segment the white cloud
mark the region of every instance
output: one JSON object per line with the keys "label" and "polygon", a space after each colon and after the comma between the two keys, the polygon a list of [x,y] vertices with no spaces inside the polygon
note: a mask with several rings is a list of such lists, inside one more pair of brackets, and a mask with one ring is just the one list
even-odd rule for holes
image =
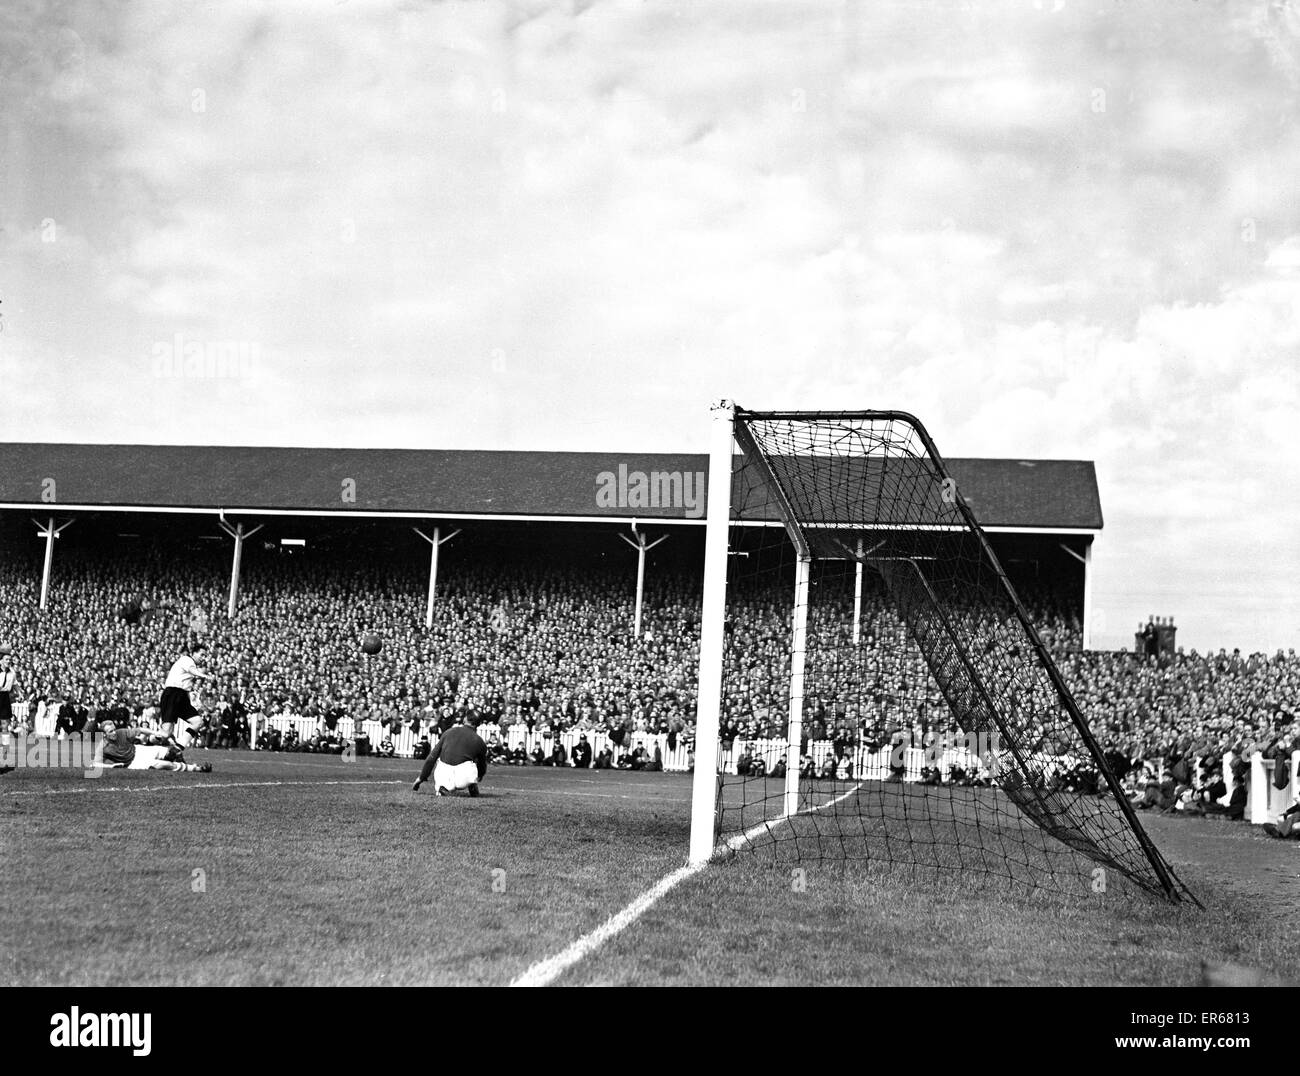
{"label": "white cloud", "polygon": [[1287,274],[1300,270],[1300,236],[1291,236],[1283,242],[1277,245],[1270,251],[1265,263],[1266,267]]}
{"label": "white cloud", "polygon": [[[919,413],[947,454],[1095,458],[1108,525],[1098,553],[1118,618],[1138,573],[1154,587],[1205,586],[1205,564],[1253,594],[1259,585],[1221,550],[1250,542],[1253,562],[1294,563],[1295,509],[1270,495],[1296,457],[1296,360],[1300,351],[1300,129],[1292,12],[1256,5],[1232,22],[1200,5],[1172,24],[1148,9],[986,5],[959,9],[801,3],[671,6],[616,0],[590,5],[476,3],[223,6],[96,5],[82,0],[51,16],[33,5],[0,22],[0,70],[6,97],[0,221],[6,246],[4,355],[8,438],[441,445],[450,447],[703,449],[708,400],[726,393],[751,406],[895,406]],[[175,334],[260,344],[258,380],[207,385],[204,392],[147,375],[150,346]],[[32,240],[41,218],[55,216],[69,242],[52,253]]]}

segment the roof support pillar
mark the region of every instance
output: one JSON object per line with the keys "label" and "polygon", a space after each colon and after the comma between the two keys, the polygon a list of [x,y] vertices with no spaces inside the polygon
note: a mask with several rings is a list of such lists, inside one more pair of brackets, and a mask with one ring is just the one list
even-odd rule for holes
{"label": "roof support pillar", "polygon": [[44,526],[39,521],[33,520],[38,529],[38,536],[46,539],[39,607],[42,612],[47,608],[49,586],[51,575],[53,551],[53,543],[67,527],[72,525],[75,520],[71,519],[65,521],[62,525],[56,526],[54,517],[50,516]]}
{"label": "roof support pillar", "polygon": [[462,531],[458,529],[445,537],[440,536],[440,527],[434,527],[432,537],[425,534],[418,528],[412,528],[420,537],[430,544],[431,548],[430,570],[426,605],[425,628],[429,630],[432,626],[438,571],[440,546],[456,537]]}
{"label": "roof support pillar", "polygon": [[242,523],[237,524],[233,527],[226,522],[223,514],[218,523],[235,541],[233,557],[231,579],[228,602],[228,618],[233,621],[236,612],[240,582],[243,543],[245,539],[254,535],[263,528],[263,523],[246,532]]}
{"label": "roof support pillar", "polygon": [[645,565],[646,552],[667,539],[668,535],[664,535],[652,542],[647,543],[646,536],[637,530],[637,520],[630,524],[634,538],[629,538],[625,535],[618,535],[621,539],[638,551],[638,562],[637,579],[635,595],[634,628],[633,634],[635,639],[640,640],[641,634]]}
{"label": "roof support pillar", "polygon": [[1093,597],[1093,574],[1091,568],[1092,541],[1090,537],[1087,541],[1082,555],[1063,542],[1059,543],[1060,548],[1083,565],[1084,570],[1083,591],[1082,647],[1085,651],[1093,649],[1092,631],[1093,619],[1092,613]]}

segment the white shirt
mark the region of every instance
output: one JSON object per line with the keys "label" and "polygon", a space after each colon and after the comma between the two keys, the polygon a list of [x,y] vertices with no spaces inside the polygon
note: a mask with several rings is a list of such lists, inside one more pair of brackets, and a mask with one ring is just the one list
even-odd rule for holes
{"label": "white shirt", "polygon": [[163,687],[176,687],[188,692],[194,689],[199,678],[197,663],[188,655],[183,655],[173,664]]}
{"label": "white shirt", "polygon": [[0,669],[0,692],[11,692],[13,688],[15,680],[15,671],[12,669]]}

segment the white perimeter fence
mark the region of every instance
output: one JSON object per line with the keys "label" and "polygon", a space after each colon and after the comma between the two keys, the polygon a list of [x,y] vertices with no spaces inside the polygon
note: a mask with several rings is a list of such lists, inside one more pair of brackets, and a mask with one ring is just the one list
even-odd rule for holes
{"label": "white perimeter fence", "polygon": [[[1251,756],[1244,818],[1254,823],[1276,822],[1286,809],[1300,801],[1300,750],[1283,760],[1265,759],[1258,751]],[[613,752],[614,764],[640,744],[647,750],[647,761],[652,761],[657,746],[665,772],[687,772],[693,764],[692,754],[680,737],[675,748],[669,749],[667,734],[632,733],[621,747],[615,746],[605,731],[586,732],[594,758],[608,746]],[[949,747],[939,752],[912,746],[901,751],[904,781],[920,782],[923,768],[940,763],[945,779],[953,766],[988,776],[978,756],[966,749]],[[738,738],[723,756],[721,769],[735,775],[737,761],[747,750],[752,758],[762,758],[769,772],[787,752],[785,740],[763,739],[747,742]],[[859,746],[846,757],[854,780],[883,780],[891,775],[892,748],[887,746],[873,752]],[[372,752],[385,738],[392,742],[396,756],[411,758],[419,738],[405,723],[395,738],[377,721],[362,721],[359,729],[369,737]],[[317,721],[283,714],[271,717],[249,716],[253,744],[264,727],[278,729],[282,735],[293,727],[304,742],[316,734]],[[529,754],[539,745],[548,759],[554,746],[554,737],[517,724],[508,728],[505,740],[511,750],[521,747]],[[833,745],[828,741],[810,741],[807,749],[819,775],[833,754]],[[36,721],[35,734],[54,737],[56,712],[51,706]],[[1227,806],[1235,786],[1232,770],[1232,753],[1223,758],[1223,778],[1228,791],[1220,802]],[[582,732],[568,729],[559,738],[569,760]],[[346,717],[339,721],[336,732],[346,741],[357,735],[356,722]],[[1273,780],[1277,764],[1289,768],[1288,780],[1280,790]],[[1052,764],[1066,770],[1076,761],[1065,756],[1047,761],[1049,772]],[[30,703],[14,703],[15,718],[26,720]]]}

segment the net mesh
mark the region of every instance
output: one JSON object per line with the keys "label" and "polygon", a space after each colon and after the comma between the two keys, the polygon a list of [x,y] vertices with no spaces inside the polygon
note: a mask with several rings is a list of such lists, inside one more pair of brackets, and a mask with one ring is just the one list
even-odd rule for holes
{"label": "net mesh", "polygon": [[1120,881],[1176,901],[1183,891],[1129,809],[1028,615],[923,428],[912,417],[894,413],[776,415],[739,411],[734,429],[741,454],[732,489],[719,768],[718,837],[735,853],[766,851],[782,861],[863,860],[888,867],[996,878],[1026,888],[1081,893]]}

